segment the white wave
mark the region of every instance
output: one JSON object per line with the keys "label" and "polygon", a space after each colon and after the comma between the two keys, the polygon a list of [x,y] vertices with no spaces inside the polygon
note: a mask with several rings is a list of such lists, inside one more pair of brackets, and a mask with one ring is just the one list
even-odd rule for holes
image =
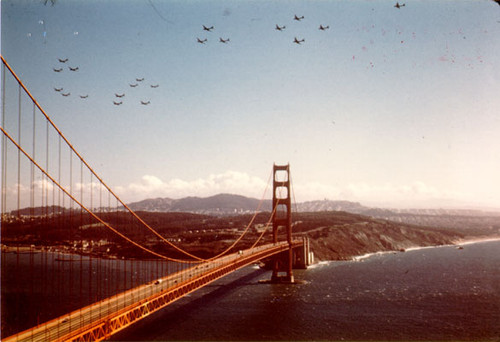
{"label": "white wave", "polygon": [[333,262],[336,262],[334,261],[320,261],[318,262],[308,266],[308,269],[313,269],[319,267],[321,267],[329,264]]}
{"label": "white wave", "polygon": [[357,261],[361,261],[365,259],[369,258],[376,255],[381,255],[385,254],[396,253],[396,251],[378,251],[380,252],[375,252],[369,253],[362,255],[353,257],[352,260]]}
{"label": "white wave", "polygon": [[457,245],[467,245],[479,243],[489,242],[496,241],[500,241],[500,237],[495,237],[493,238],[475,239],[459,241],[458,240]]}

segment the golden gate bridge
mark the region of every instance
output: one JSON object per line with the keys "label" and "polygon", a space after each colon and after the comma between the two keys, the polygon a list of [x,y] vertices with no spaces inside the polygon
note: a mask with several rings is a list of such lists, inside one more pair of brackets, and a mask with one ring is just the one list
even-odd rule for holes
{"label": "golden gate bridge", "polygon": [[[203,258],[187,251],[155,229],[124,203],[80,155],[31,94],[2,56],[2,98],[1,207],[2,243],[9,243],[9,247],[2,245],[5,250],[30,254],[30,270],[33,266],[33,253],[44,253],[46,260],[50,252],[52,260],[69,261],[69,278],[47,269],[41,277],[31,276],[30,292],[38,293],[41,288],[53,287],[70,292],[67,296],[77,298],[75,303],[63,305],[69,309],[65,314],[38,313],[36,317],[22,317],[30,326],[22,331],[11,330],[4,341],[100,341],[192,292],[236,270],[264,259],[271,259],[273,272],[270,282],[294,282],[292,267],[297,264],[305,268],[309,263],[309,245],[307,240],[294,238],[292,234],[290,165],[274,165],[272,173],[273,186],[272,209],[265,227],[248,249],[239,249],[238,244],[249,231],[264,199],[267,188],[255,213],[241,234],[221,252],[208,258]],[[112,268],[107,269],[102,264],[111,248],[126,248],[156,261],[156,267],[150,267],[147,275],[140,280],[134,276],[134,260],[115,260],[123,264],[122,270],[130,269],[129,274],[116,274]],[[124,282],[111,288],[109,277],[120,277]],[[3,318],[16,313],[2,312]],[[9,295],[4,293],[1,301],[7,300]],[[49,236],[49,232],[57,232],[57,236]],[[56,247],[47,245],[51,240]],[[88,267],[83,271],[84,261]]]}

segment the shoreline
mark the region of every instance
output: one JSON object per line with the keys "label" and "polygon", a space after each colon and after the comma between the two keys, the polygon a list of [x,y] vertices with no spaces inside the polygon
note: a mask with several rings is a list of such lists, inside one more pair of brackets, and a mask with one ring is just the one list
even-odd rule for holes
{"label": "shoreline", "polygon": [[[312,265],[324,262],[329,263],[329,262],[342,261],[354,261],[358,262],[376,255],[401,253],[430,248],[434,248],[455,246],[459,247],[461,246],[487,242],[500,241],[500,236],[492,236],[490,237],[458,239],[449,244],[406,247],[399,250],[383,250],[370,252],[363,254],[351,256],[345,254],[342,259],[319,260]],[[36,247],[20,246],[9,246],[2,243],[1,248],[1,253],[32,254],[44,252],[49,252],[72,257],[75,256],[82,256],[106,259],[122,260],[125,258],[119,258],[113,255],[106,256],[100,255],[94,255],[91,253],[77,253],[53,246]],[[153,260],[151,259],[145,259],[127,258],[127,260]]]}
{"label": "shoreline", "polygon": [[[350,261],[354,261],[358,262],[376,255],[391,254],[408,252],[425,249],[445,247],[450,247],[454,246],[459,247],[465,245],[469,245],[479,243],[484,243],[489,242],[500,241],[500,236],[496,237],[469,239],[461,239],[451,244],[440,245],[428,246],[420,246],[410,247],[402,251],[382,251],[372,252],[357,256],[353,256]],[[331,262],[338,261],[340,260],[328,260],[325,262]]]}

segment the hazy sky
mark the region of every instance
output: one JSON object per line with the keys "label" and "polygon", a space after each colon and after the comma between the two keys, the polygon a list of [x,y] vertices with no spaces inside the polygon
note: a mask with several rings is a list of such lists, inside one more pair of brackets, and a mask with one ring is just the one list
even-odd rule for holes
{"label": "hazy sky", "polygon": [[[44,109],[96,172],[127,201],[156,197],[206,196],[226,192],[261,198],[273,164],[290,163],[296,201],[300,202],[313,199],[350,200],[369,205],[400,207],[424,207],[473,205],[500,208],[500,62],[500,6],[491,0],[409,0],[399,9],[389,0],[303,1],[263,1],[57,0],[54,5],[38,0],[1,0],[2,53]],[[62,87],[72,95],[63,98],[53,87]],[[295,37],[306,40],[299,45],[292,42]],[[294,15],[305,16],[301,21],[293,20]],[[202,25],[215,27],[210,33]],[[287,27],[281,31],[275,30],[276,25]],[[57,58],[69,58],[65,65]],[[71,73],[67,66],[80,68]],[[59,74],[52,69],[65,67]],[[203,45],[196,38],[208,39]],[[223,44],[218,38],[231,39]],[[118,107],[112,101],[123,101]],[[319,30],[320,24],[330,29]],[[114,95],[126,93],[122,99]]]}

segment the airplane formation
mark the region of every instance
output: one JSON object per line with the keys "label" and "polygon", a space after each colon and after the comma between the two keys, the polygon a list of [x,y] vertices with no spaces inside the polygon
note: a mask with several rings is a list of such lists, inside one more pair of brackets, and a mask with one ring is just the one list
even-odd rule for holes
{"label": "airplane formation", "polygon": [[[295,21],[300,22],[305,19],[304,15],[298,16],[300,15],[295,14],[292,19]],[[300,39],[296,37],[291,41],[294,43],[298,45],[300,45],[305,42],[304,38]],[[278,31],[284,31],[286,28],[285,24],[281,26],[277,24],[275,26],[275,30]],[[320,24],[318,29],[321,31],[325,31],[331,28],[327,25]],[[393,6],[399,9],[403,7],[407,5],[405,3],[401,4],[398,2]],[[500,0],[493,0],[500,4]]]}
{"label": "airplane formation", "polygon": [[[216,29],[213,25],[209,27],[205,25],[202,25],[202,27],[203,31],[212,32]],[[204,45],[208,42],[208,38],[204,38],[196,37],[196,41],[200,44]],[[300,15],[295,14],[292,19],[298,22],[302,21],[305,17],[304,15],[298,16]],[[283,31],[286,29],[286,25],[282,25],[276,24],[275,26],[275,30],[278,31]],[[299,39],[296,36],[292,42],[299,45],[304,42],[305,42],[305,38]],[[219,42],[225,44],[229,43],[230,42],[230,38],[225,39],[221,37],[219,37]],[[325,26],[321,24],[319,26],[319,30],[324,31],[328,30],[331,27],[328,25]]]}
{"label": "airplane formation", "polygon": [[[63,89],[63,87],[54,87],[55,91],[60,93],[63,97],[68,97],[72,94],[70,92],[62,93]],[[68,62],[70,60],[67,58],[57,58],[58,62],[64,64]],[[62,67],[56,68],[58,67],[53,67],[53,71],[57,73],[61,73],[64,69]],[[68,69],[73,72],[77,72],[79,70],[79,66],[74,67],[68,66]],[[85,99],[89,97],[89,96],[90,95],[87,94],[78,96],[82,99]]]}
{"label": "airplane formation", "polygon": [[[202,25],[203,31],[212,32],[215,28],[213,25],[209,27],[205,26],[207,25]],[[201,38],[197,37],[196,39],[199,44],[204,44],[208,42],[208,38]],[[227,38],[225,39],[221,37],[219,37],[219,42],[225,44],[229,43],[230,42],[230,38]]]}
{"label": "airplane formation", "polygon": [[[287,32],[290,26],[294,27],[307,20],[304,15],[293,14],[295,15],[290,16],[290,21],[297,24],[287,23],[275,24],[274,30],[280,32]],[[210,37],[217,31],[215,25],[201,25],[201,32],[207,33],[207,37],[196,37],[196,42],[201,45],[205,45],[210,41],[214,41]],[[64,72],[64,65],[68,66],[69,71],[77,73],[80,69],[79,66],[69,66],[69,58],[64,58],[57,58],[57,61],[61,64],[52,68],[54,72],[59,73]],[[111,101],[117,106],[124,104],[123,99],[125,97],[125,93],[115,93],[115,99],[120,99]],[[132,88],[136,88],[145,81],[145,77],[135,77],[135,83],[127,83]],[[304,45],[306,38],[299,36],[292,36],[293,38],[292,43],[298,45]],[[71,91],[63,92],[64,88],[62,87],[53,87],[54,91],[60,93],[62,96],[67,97],[71,96]],[[221,36],[219,36],[218,42],[222,44],[228,44],[231,42],[230,37],[225,38]],[[318,29],[320,31],[325,32],[330,29],[330,25],[319,24]],[[406,3],[401,3],[398,1],[392,6],[399,10],[406,6]],[[139,103],[142,105],[149,105],[152,101],[149,99],[140,99]],[[87,99],[90,94],[79,94],[80,99]],[[159,87],[159,84],[150,84],[150,88],[154,89]],[[491,0],[493,1],[500,5],[500,0]],[[355,56],[353,54],[353,60],[355,60]]]}
{"label": "airplane formation", "polygon": [[[115,92],[115,98],[120,100],[113,100],[112,102],[115,106],[119,106],[124,103],[122,99],[125,97],[125,92],[121,93]],[[135,88],[145,81],[145,77],[135,77],[135,83],[129,83],[130,88]],[[60,93],[64,97],[70,97],[72,92],[68,91],[63,93],[64,87],[53,87],[54,91]],[[68,69],[72,72],[77,72],[80,70],[79,66],[68,66]],[[143,99],[137,102],[143,105],[148,105],[151,103],[150,99]],[[64,68],[60,67],[53,67],[53,72],[60,73],[64,71]],[[85,99],[89,98],[89,94],[82,93],[78,95],[80,99]],[[57,58],[59,63],[66,63],[70,60],[67,58]],[[150,88],[154,89],[159,87],[159,84],[150,84]],[[211,27],[207,27],[208,31],[213,30],[213,26]],[[230,41],[227,38],[226,42]]]}
{"label": "airplane formation", "polygon": [[[305,42],[305,39],[304,38],[300,39],[295,36],[292,42],[298,45],[300,45]],[[292,19],[295,21],[300,22],[305,19],[305,16],[303,15],[299,16],[296,14],[295,14]],[[281,26],[277,24],[275,26],[275,30],[278,31],[282,32],[283,31],[286,29],[286,25],[283,25]],[[329,29],[329,25],[325,26],[324,27],[321,23],[319,26],[319,30],[324,31],[328,29]]]}
{"label": "airplane formation", "polygon": [[[115,100],[112,101],[114,105],[118,106],[124,104],[123,98],[127,96],[126,95],[125,92],[114,92],[115,98],[120,99],[119,101]],[[143,77],[136,77],[135,79],[135,83],[128,83],[128,84],[131,88],[135,88],[139,87],[142,83],[145,83],[145,78]],[[143,105],[148,105],[151,103],[149,99],[145,100],[140,100],[139,103]],[[150,84],[150,88],[158,88],[160,84]]]}

